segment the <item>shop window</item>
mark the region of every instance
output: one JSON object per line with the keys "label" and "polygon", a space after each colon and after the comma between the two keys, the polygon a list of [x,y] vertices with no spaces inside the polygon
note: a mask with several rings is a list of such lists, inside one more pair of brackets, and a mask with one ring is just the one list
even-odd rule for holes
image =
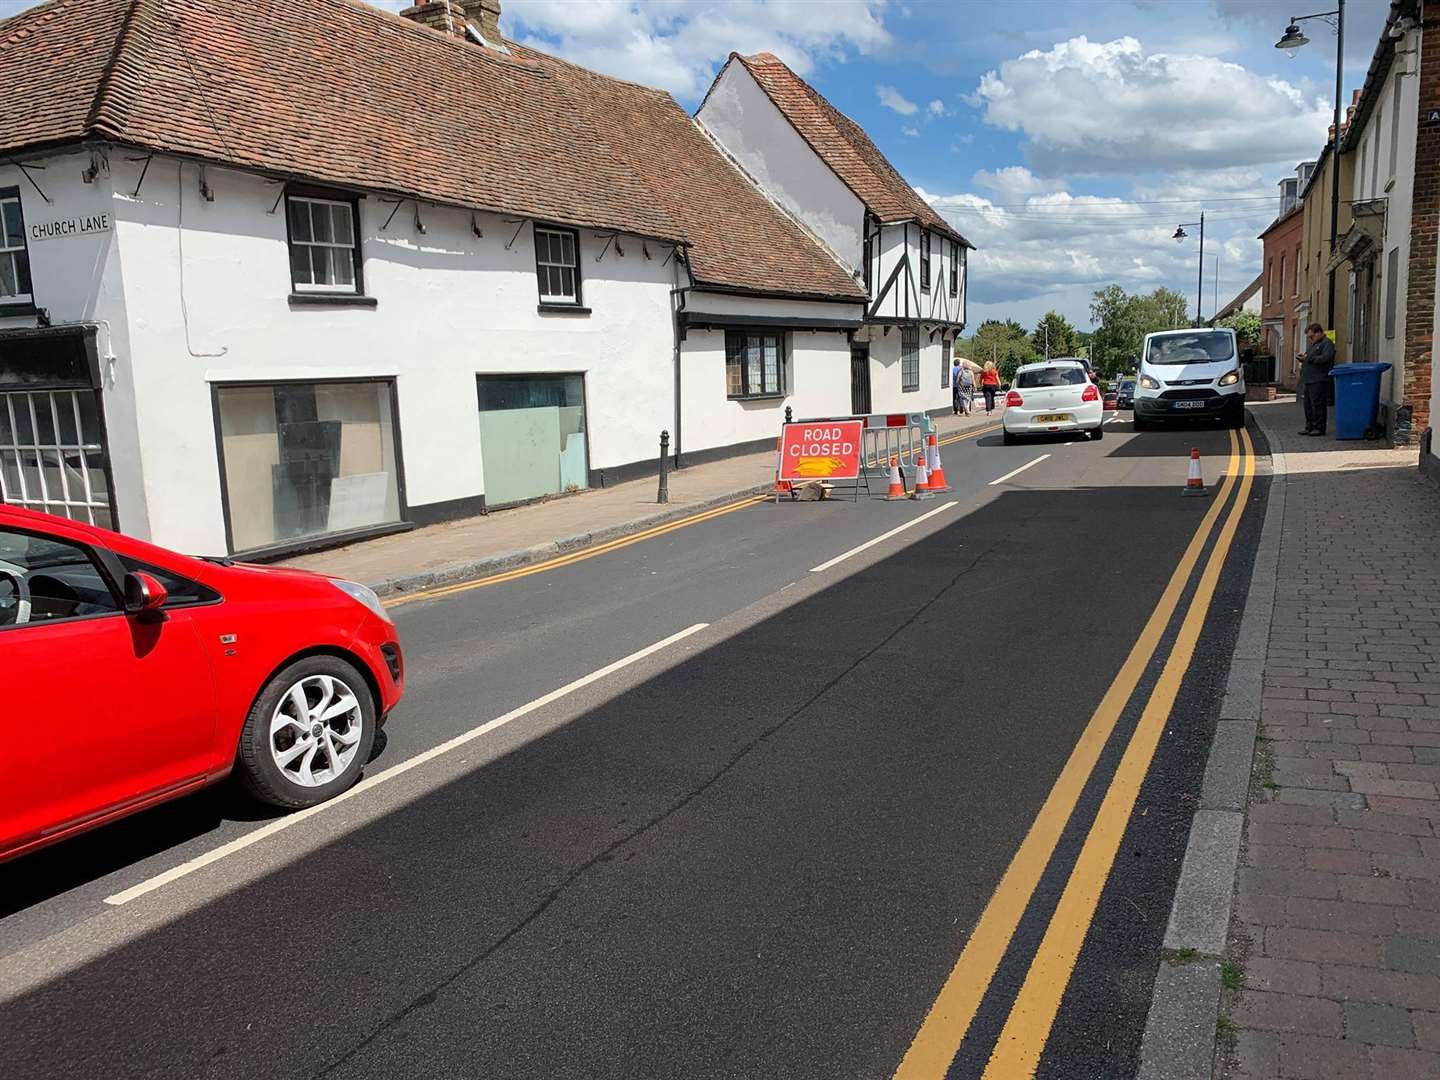
{"label": "shop window", "polygon": [[28,252],[25,239],[22,208],[17,188],[0,189],[0,309],[6,306],[32,303],[32,285]]}
{"label": "shop window", "polygon": [[581,304],[581,287],[578,254],[578,234],[572,230],[542,228],[537,226],[534,230],[537,274],[541,304],[561,304],[577,306]]}
{"label": "shop window", "polygon": [[732,330],[726,332],[726,364],[727,396],[732,399],[739,398],[772,397],[783,395],[785,391],[785,338],[783,333]]}
{"label": "shop window", "polygon": [[548,374],[540,375],[478,375],[478,399],[485,502],[489,506],[507,505],[588,487],[588,457],[583,376],[579,374]]}
{"label": "shop window", "polygon": [[902,392],[919,391],[920,381],[919,348],[919,330],[915,327],[904,327],[901,331],[901,362]]}
{"label": "shop window", "polygon": [[292,282],[295,292],[354,294],[362,293],[360,249],[356,224],[358,207],[356,201],[295,195],[286,195]]}
{"label": "shop window", "polygon": [[226,513],[232,550],[243,551],[297,542],[308,538],[369,528],[402,521],[392,385],[386,381],[221,386],[216,389]]}

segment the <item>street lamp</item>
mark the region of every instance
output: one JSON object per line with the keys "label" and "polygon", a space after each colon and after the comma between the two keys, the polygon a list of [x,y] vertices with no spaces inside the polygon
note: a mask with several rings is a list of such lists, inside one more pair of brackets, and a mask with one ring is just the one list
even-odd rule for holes
{"label": "street lamp", "polygon": [[1199,269],[1197,277],[1197,301],[1196,320],[1197,324],[1202,321],[1203,274],[1204,256],[1204,216],[1203,211],[1198,222],[1182,224],[1178,226],[1172,238],[1181,244],[1189,235],[1185,230],[1186,226],[1199,227]]}
{"label": "street lamp", "polygon": [[[1293,58],[1293,51],[1309,43],[1298,24],[1306,20],[1323,18],[1336,32],[1336,75],[1333,113],[1334,143],[1332,170],[1329,246],[1332,259],[1337,246],[1338,215],[1340,202],[1340,182],[1339,143],[1341,135],[1341,113],[1343,89],[1343,61],[1345,0],[1337,0],[1337,10],[1296,17],[1292,16],[1280,40],[1276,42],[1275,47],[1287,51]],[[1335,269],[1330,269],[1328,277],[1327,321],[1334,327],[1335,281]]]}

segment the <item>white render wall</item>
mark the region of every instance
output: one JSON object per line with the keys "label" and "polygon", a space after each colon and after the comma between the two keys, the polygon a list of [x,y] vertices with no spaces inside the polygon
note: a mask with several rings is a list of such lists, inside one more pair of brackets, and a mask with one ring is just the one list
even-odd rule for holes
{"label": "white render wall", "polygon": [[[644,260],[639,241],[621,240],[627,254],[594,261],[602,245],[587,229],[580,232],[582,299],[593,315],[539,314],[531,230],[528,223],[506,251],[516,227],[490,215],[476,215],[485,237],[474,237],[468,211],[421,207],[426,235],[416,233],[411,205],[402,206],[385,232],[380,228],[393,207],[371,197],[360,201],[364,294],[378,298],[376,308],[291,307],[284,206],[269,214],[281,187],[238,171],[208,169],[214,203],[199,198],[197,166],[156,158],[138,200],[116,202],[119,240],[127,270],[141,445],[152,535],[161,543],[202,553],[224,550],[224,536],[210,386],[226,382],[391,377],[395,378],[406,501],[410,508],[478,496],[484,491],[475,376],[481,373],[584,372],[591,469],[648,459],[672,412],[669,268],[662,268],[663,254]],[[189,340],[180,305],[182,237]]]}
{"label": "white render wall", "polygon": [[814,152],[741,63],[731,60],[721,73],[695,118],[747,172],[761,188],[818,236],[850,268],[860,268],[862,255],[864,204]]}
{"label": "white render wall", "polygon": [[[101,358],[102,398],[117,513],[125,530],[144,537],[148,528],[134,407],[134,388],[125,281],[115,227],[103,232],[32,239],[30,227],[79,215],[114,213],[111,176],[103,170],[87,185],[81,176],[92,160],[89,153],[70,153],[26,161],[39,166],[32,175],[51,201],[47,203],[15,165],[0,164],[0,188],[18,187],[27,236],[35,305],[47,311],[54,326],[80,322],[100,322],[96,343]],[[0,320],[0,330],[35,327],[34,315]]]}
{"label": "white render wall", "polygon": [[855,338],[858,343],[869,342],[872,413],[917,413],[952,407],[952,395],[948,382],[942,387],[940,376],[943,345],[941,335],[937,334],[932,342],[928,332],[919,332],[919,385],[917,391],[903,391],[900,351],[902,329],[896,325],[887,332],[880,326],[869,326]]}
{"label": "white render wall", "polygon": [[[921,290],[921,228],[917,223],[882,225],[873,233],[871,295],[877,317],[940,321],[958,323],[965,322],[966,264],[964,247],[957,247],[956,254],[959,265],[956,296],[949,295],[949,275],[951,260],[951,240],[939,233],[931,232],[931,278],[929,290]],[[908,255],[909,274],[902,268],[883,300],[879,299],[896,266]]]}
{"label": "white render wall", "polygon": [[849,342],[844,332],[787,331],[786,396],[760,400],[731,400],[726,398],[725,331],[691,329],[682,345],[682,453],[693,453],[741,442],[778,437],[787,404],[796,419],[850,414]]}

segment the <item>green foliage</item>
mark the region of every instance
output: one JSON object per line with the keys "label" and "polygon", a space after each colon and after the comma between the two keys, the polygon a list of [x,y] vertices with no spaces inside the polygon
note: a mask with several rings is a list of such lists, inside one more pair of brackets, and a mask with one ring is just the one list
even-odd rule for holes
{"label": "green foliage", "polygon": [[1117,283],[1094,292],[1090,307],[1092,323],[1098,324],[1090,339],[1090,357],[1101,375],[1113,377],[1135,369],[1145,335],[1156,331],[1178,328],[1186,325],[1186,300],[1180,294],[1162,287],[1147,295],[1129,295]]}
{"label": "green foliage", "polygon": [[1241,989],[1244,983],[1244,971],[1238,965],[1230,961],[1224,961],[1220,967],[1220,971],[1222,982],[1226,989],[1234,991]]}
{"label": "green foliage", "polygon": [[1233,329],[1242,344],[1258,345],[1261,339],[1262,322],[1259,314],[1251,311],[1240,310],[1219,321],[1218,326]]}
{"label": "green foliage", "polygon": [[1071,357],[1079,355],[1080,344],[1076,330],[1063,316],[1051,310],[1040,320],[1030,338],[1031,347],[1042,357]]}
{"label": "green foliage", "polygon": [[1011,381],[1017,368],[1040,359],[1022,325],[1013,320],[988,320],[980,324],[973,337],[956,340],[954,353],[980,364],[993,360],[999,368],[1002,382]]}

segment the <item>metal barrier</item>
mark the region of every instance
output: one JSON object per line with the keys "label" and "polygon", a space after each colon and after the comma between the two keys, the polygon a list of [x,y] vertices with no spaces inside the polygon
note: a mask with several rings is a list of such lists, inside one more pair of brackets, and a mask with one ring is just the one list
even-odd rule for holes
{"label": "metal barrier", "polygon": [[862,432],[862,473],[886,473],[892,458],[897,459],[902,469],[912,469],[925,455],[928,436],[935,428],[929,416],[923,413],[904,414],[876,414],[863,417],[866,426]]}

